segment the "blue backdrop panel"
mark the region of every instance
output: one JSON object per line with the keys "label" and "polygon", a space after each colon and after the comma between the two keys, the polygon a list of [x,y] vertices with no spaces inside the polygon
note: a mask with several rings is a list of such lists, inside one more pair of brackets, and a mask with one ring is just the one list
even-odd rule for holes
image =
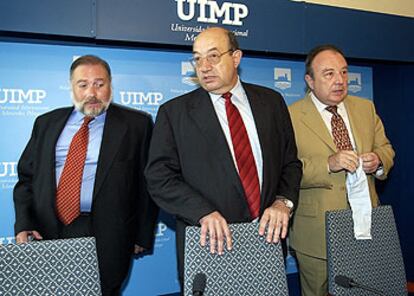
{"label": "blue backdrop panel", "polygon": [[44,0],[34,0],[30,1],[22,0],[14,0],[12,1],[0,1],[0,30],[22,32],[41,33],[85,37],[91,37],[95,36],[96,8],[95,10],[96,0],[76,0],[66,1]]}
{"label": "blue backdrop panel", "polygon": [[[71,105],[68,69],[75,57],[86,54],[96,54],[108,61],[111,66],[113,74],[113,93],[115,102],[148,112],[155,118],[159,105],[173,98],[197,87],[194,70],[189,60],[192,54],[185,52],[137,50],[110,48],[48,45],[0,42],[0,127],[0,210],[0,244],[15,242],[13,230],[14,216],[12,193],[13,187],[17,180],[17,162],[29,138],[34,120],[39,115],[57,107]],[[156,231],[156,242],[153,254],[135,260],[130,277],[125,289],[124,295],[156,295],[176,292],[179,288],[176,273],[174,222],[173,217],[161,212]],[[242,61],[240,72],[244,81],[260,84],[280,91],[289,104],[301,98],[306,90],[303,80],[304,70],[304,63],[283,60],[246,57]],[[363,97],[372,98],[372,70],[368,67],[358,67],[350,66],[350,93]],[[287,273],[297,272],[293,258],[289,257]]]}
{"label": "blue backdrop panel", "polygon": [[[304,47],[306,51],[319,44],[329,43],[334,44],[343,49],[347,57],[354,57],[374,59],[384,59],[414,61],[414,36],[412,33],[414,29],[414,23],[413,18],[362,11],[332,7],[321,5],[307,5],[305,17],[306,29],[305,33],[306,35]],[[399,46],[401,40],[408,42],[403,46]]]}
{"label": "blue backdrop panel", "polygon": [[414,222],[413,215],[414,201],[412,197],[414,196],[414,188],[413,184],[414,176],[414,159],[412,156],[414,144],[414,138],[411,131],[414,120],[414,112],[410,112],[414,107],[413,92],[414,94],[414,64],[409,64],[400,66],[390,65],[376,65],[373,69],[373,74],[375,78],[373,86],[375,94],[377,110],[381,116],[386,127],[391,142],[396,152],[395,165],[388,180],[380,184],[381,203],[390,204],[393,208],[401,242],[401,246],[405,263],[407,279],[412,282],[414,281]]}
{"label": "blue backdrop panel", "polygon": [[93,38],[99,40],[107,40],[116,41],[123,40],[148,43],[178,45],[190,45],[200,30],[217,25],[233,30],[240,36],[240,43],[244,49],[285,53],[305,54],[314,45],[322,43],[334,43],[341,47],[349,57],[406,61],[414,61],[414,23],[413,18],[305,3],[300,1],[274,0],[249,0],[127,0],[120,1],[106,0],[78,0],[66,1],[44,0],[15,0],[11,1],[0,1],[0,32],[5,31],[9,33],[21,32]]}
{"label": "blue backdrop panel", "polygon": [[[262,0],[259,6],[254,0],[234,1],[229,2],[224,0],[212,1],[163,0],[141,1],[131,0],[123,1],[114,7],[112,0],[99,0],[97,8],[97,39],[124,40],[186,45],[191,45],[194,37],[203,29],[214,25],[225,26],[239,34],[241,47],[252,50],[271,51],[295,52],[303,48],[305,6],[301,3],[286,1]],[[277,43],[276,40],[285,40]],[[272,37],[277,34],[277,38]]]}

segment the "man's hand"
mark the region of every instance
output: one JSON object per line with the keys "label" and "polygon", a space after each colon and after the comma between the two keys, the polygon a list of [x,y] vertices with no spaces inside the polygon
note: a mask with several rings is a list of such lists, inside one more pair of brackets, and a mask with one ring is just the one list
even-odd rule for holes
{"label": "man's hand", "polygon": [[377,154],[373,152],[369,152],[367,153],[361,154],[360,156],[363,162],[362,163],[363,168],[364,172],[368,174],[375,173],[381,163],[381,162]]}
{"label": "man's hand", "polygon": [[338,172],[342,170],[345,170],[349,172],[355,172],[359,165],[359,161],[358,156],[354,151],[346,150],[341,150],[334,154],[329,156],[328,160],[329,170],[334,173]]}
{"label": "man's hand", "polygon": [[210,247],[210,251],[213,255],[217,251],[218,255],[222,255],[224,250],[224,240],[226,240],[227,250],[231,251],[232,247],[232,239],[230,230],[226,221],[222,215],[218,211],[214,211],[200,219],[201,229],[200,245],[204,247],[206,244],[206,238],[209,234]]}
{"label": "man's hand", "polygon": [[265,233],[266,226],[268,226],[267,234],[266,238],[267,242],[272,243],[277,243],[281,237],[283,239],[287,236],[290,213],[290,209],[286,206],[284,202],[280,200],[276,200],[272,205],[265,210],[260,220],[259,231],[259,235],[263,236]]}
{"label": "man's hand", "polygon": [[145,248],[142,247],[136,244],[134,246],[134,254],[137,255],[145,251]]}
{"label": "man's hand", "polygon": [[38,232],[34,230],[30,231],[23,231],[19,232],[16,236],[16,242],[17,244],[26,243],[29,241],[29,236],[31,236],[36,240],[41,240],[43,239],[39,232]]}

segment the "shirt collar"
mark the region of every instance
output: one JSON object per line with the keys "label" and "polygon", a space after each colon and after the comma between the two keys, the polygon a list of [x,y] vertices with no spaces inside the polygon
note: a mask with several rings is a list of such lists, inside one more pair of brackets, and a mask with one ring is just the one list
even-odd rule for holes
{"label": "shirt collar", "polygon": [[[70,121],[74,123],[82,123],[85,116],[84,114],[79,111],[75,108],[74,108],[71,116]],[[105,120],[107,111],[104,112],[95,118],[94,119],[90,124],[94,124],[98,122],[102,122]]]}
{"label": "shirt collar", "polygon": [[[233,96],[237,97],[239,100],[243,100],[241,99],[244,98],[244,91],[240,81],[240,78],[238,77],[236,85],[230,90]],[[214,105],[216,103],[221,99],[222,99],[222,94],[216,94],[209,92],[210,97]]]}
{"label": "shirt collar", "polygon": [[[310,94],[311,98],[319,113],[320,113],[324,111],[330,112],[326,110],[326,107],[330,106],[323,103],[318,99],[317,98],[313,92],[310,92]],[[338,109],[338,110],[343,111],[345,110],[345,107],[343,101],[337,105]]]}

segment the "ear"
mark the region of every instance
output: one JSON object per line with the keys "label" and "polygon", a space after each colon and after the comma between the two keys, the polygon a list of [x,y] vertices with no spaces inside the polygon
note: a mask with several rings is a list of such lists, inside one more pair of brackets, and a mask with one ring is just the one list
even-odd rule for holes
{"label": "ear", "polygon": [[241,50],[237,50],[233,52],[232,56],[235,68],[237,69],[240,63],[242,56],[243,55]]}
{"label": "ear", "polygon": [[308,74],[305,75],[305,80],[308,86],[311,90],[314,90],[314,81],[312,77]]}

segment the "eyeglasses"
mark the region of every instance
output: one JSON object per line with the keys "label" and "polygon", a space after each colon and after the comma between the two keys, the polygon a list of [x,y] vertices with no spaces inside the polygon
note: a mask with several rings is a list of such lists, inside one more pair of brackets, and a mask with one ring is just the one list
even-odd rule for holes
{"label": "eyeglasses", "polygon": [[195,67],[199,67],[202,65],[203,59],[206,59],[209,64],[214,65],[218,64],[220,61],[222,56],[228,53],[233,53],[234,51],[233,49],[229,49],[228,51],[221,53],[219,51],[215,51],[211,52],[204,57],[200,56],[195,56],[190,60],[193,66]]}

